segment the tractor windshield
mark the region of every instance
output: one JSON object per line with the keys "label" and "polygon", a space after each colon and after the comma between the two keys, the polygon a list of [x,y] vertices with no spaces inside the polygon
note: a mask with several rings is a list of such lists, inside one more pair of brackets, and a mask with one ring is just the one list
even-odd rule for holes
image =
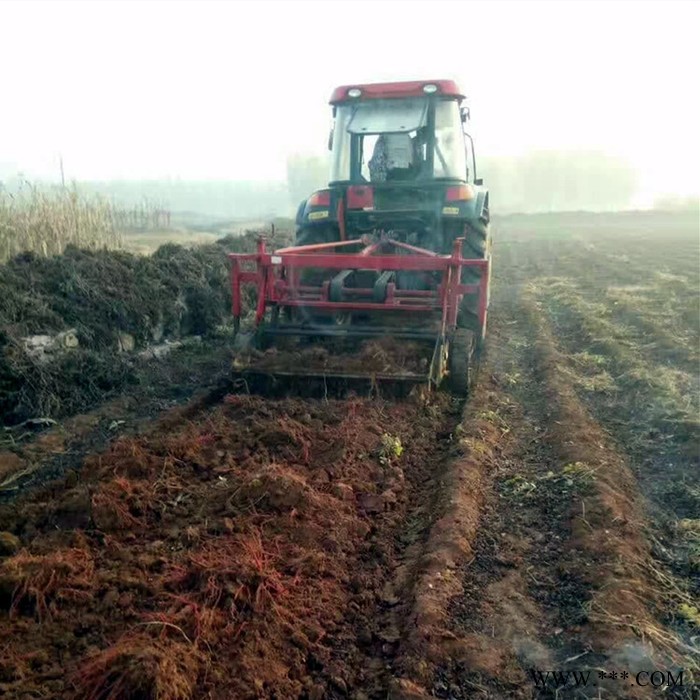
{"label": "tractor windshield", "polygon": [[467,178],[467,162],[464,135],[459,106],[457,102],[453,101],[441,101],[436,104],[435,119],[435,141],[434,178],[454,178],[463,179]]}
{"label": "tractor windshield", "polygon": [[409,98],[405,99],[379,99],[341,105],[337,107],[332,150],[331,182],[346,181],[374,182],[438,178],[465,179],[467,166],[464,140],[459,105],[455,100],[439,100],[432,103],[428,98]]}

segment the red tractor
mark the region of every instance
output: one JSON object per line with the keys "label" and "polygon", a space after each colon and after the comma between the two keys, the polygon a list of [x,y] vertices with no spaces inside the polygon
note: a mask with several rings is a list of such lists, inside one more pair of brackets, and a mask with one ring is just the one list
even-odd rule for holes
{"label": "red tractor", "polygon": [[436,386],[446,381],[452,392],[465,397],[471,388],[485,335],[489,295],[491,244],[489,228],[489,194],[477,176],[472,140],[463,128],[469,117],[462,92],[452,80],[433,80],[337,87],[331,98],[334,121],[330,139],[331,171],[328,187],[314,193],[298,207],[295,246],[269,252],[262,240],[255,254],[231,254],[234,326],[239,330],[242,311],[241,284],[256,286],[255,338],[260,348],[279,344],[281,338],[295,338],[311,344],[330,340],[334,353],[354,352],[360,342],[386,337],[425,345],[425,372],[359,372],[334,365],[276,368],[250,366],[240,373],[246,376],[295,377],[350,380],[358,378],[427,383]]}

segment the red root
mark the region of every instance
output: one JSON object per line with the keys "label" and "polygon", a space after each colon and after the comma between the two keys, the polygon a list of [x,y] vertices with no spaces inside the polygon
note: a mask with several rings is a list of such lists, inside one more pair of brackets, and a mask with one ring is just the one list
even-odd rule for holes
{"label": "red root", "polygon": [[144,634],[131,634],[123,637],[114,645],[88,658],[82,663],[74,682],[76,686],[75,700],[190,700],[193,696],[202,658],[200,652],[190,643],[169,638],[154,639]]}
{"label": "red root", "polygon": [[56,603],[60,600],[86,600],[91,597],[94,587],[94,560],[88,551],[74,548],[59,550],[49,554],[40,556],[33,555],[25,550],[15,556],[5,560],[0,567],[0,590],[12,590],[10,610],[12,616],[23,606],[30,605],[41,620],[56,612]]}
{"label": "red root", "polygon": [[142,528],[144,525],[143,520],[134,514],[132,510],[139,509],[139,499],[140,493],[139,482],[134,482],[122,477],[116,477],[99,488],[92,496],[92,517],[97,528],[107,531],[111,531]]}

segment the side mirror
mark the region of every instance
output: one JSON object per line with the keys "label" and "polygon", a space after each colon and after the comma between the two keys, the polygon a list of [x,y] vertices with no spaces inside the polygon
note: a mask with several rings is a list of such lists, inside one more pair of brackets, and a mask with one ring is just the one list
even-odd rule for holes
{"label": "side mirror", "polygon": [[470,111],[468,107],[462,107],[460,111],[462,124],[463,123],[465,123],[469,120],[470,116]]}
{"label": "side mirror", "polygon": [[477,186],[482,186],[483,184],[483,178],[475,178],[474,183]]}
{"label": "side mirror", "polygon": [[328,142],[328,151],[332,150],[333,145],[334,127],[331,127],[331,129],[329,133]]}

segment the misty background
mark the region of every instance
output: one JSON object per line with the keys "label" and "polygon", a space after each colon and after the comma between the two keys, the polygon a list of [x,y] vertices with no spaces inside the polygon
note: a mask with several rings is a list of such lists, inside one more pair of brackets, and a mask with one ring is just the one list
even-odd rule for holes
{"label": "misty background", "polygon": [[497,213],[696,206],[700,185],[700,51],[696,36],[700,14],[694,2],[337,2],[102,2],[0,2],[4,108],[0,114],[0,184],[11,193],[28,180],[49,187],[75,181],[82,190],[101,193],[126,206],[146,199],[172,211],[244,219],[291,215],[300,200],[327,182],[327,138],[332,118],[328,100],[335,85],[392,80],[454,78],[469,97],[479,174],[491,189],[492,210]]}

